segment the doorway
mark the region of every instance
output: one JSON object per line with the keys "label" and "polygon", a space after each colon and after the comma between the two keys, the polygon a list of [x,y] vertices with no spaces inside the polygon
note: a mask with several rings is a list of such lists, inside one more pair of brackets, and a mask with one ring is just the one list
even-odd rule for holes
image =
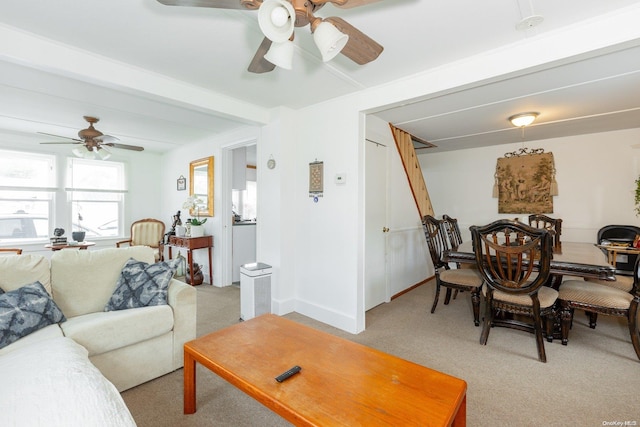
{"label": "doorway", "polygon": [[257,214],[257,179],[256,168],[257,156],[255,143],[235,148],[231,151],[232,163],[231,196],[231,213],[232,217],[231,234],[231,283],[238,286],[240,282],[240,265],[256,262],[256,236]]}

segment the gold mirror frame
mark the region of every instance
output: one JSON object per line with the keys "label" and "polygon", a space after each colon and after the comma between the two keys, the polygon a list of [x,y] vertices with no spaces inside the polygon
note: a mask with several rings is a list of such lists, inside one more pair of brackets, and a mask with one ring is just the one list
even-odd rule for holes
{"label": "gold mirror frame", "polygon": [[190,209],[190,215],[195,216],[214,217],[214,204],[213,200],[214,192],[214,156],[204,158],[190,162],[190,195],[195,195],[204,202],[199,207],[198,212],[194,209]]}

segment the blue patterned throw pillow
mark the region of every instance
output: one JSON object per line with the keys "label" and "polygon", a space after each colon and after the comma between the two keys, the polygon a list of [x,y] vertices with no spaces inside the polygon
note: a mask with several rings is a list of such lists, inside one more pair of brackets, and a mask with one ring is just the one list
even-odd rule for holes
{"label": "blue patterned throw pillow", "polygon": [[103,311],[112,311],[167,304],[167,295],[169,283],[175,273],[179,260],[172,260],[168,262],[159,262],[150,264],[130,258],[125,265],[122,270],[114,292]]}
{"label": "blue patterned throw pillow", "polygon": [[0,349],[18,340],[49,325],[66,321],[64,314],[53,300],[39,281],[32,283],[11,291],[0,294]]}

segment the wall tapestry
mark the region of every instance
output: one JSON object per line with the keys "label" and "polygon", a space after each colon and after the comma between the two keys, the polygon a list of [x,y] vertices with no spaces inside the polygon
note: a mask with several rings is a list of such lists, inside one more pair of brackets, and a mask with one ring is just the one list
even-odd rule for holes
{"label": "wall tapestry", "polygon": [[526,213],[553,213],[553,196],[558,194],[555,178],[555,169],[553,153],[544,153],[544,149],[531,149],[523,148],[515,152],[505,153],[504,157],[497,160],[493,197],[498,197],[498,212],[519,214]]}
{"label": "wall tapestry", "polygon": [[323,162],[317,160],[309,164],[309,197],[313,198],[314,202],[318,202],[318,198],[323,196]]}

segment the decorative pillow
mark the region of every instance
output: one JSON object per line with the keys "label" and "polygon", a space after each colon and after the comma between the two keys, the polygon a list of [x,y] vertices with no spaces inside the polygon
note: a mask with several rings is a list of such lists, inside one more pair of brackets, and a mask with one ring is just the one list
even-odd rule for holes
{"label": "decorative pillow", "polygon": [[0,294],[0,349],[18,340],[49,325],[66,321],[64,314],[53,300],[40,282],[32,283],[11,291]]}
{"label": "decorative pillow", "polygon": [[130,258],[125,265],[122,270],[114,292],[103,311],[113,311],[134,308],[167,304],[167,295],[169,283],[176,271],[179,260],[172,260],[168,262],[159,262],[150,264]]}

